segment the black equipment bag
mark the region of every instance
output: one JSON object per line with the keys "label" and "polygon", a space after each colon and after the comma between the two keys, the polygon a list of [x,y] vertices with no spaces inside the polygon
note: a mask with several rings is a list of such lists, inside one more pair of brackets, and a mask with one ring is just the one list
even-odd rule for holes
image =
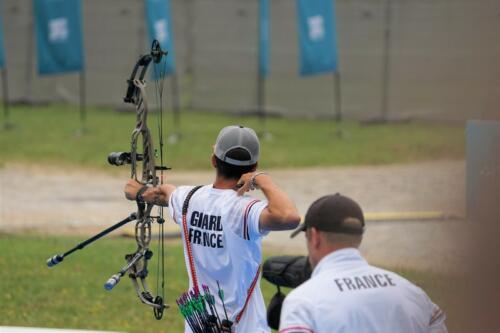
{"label": "black equipment bag", "polygon": [[286,295],[281,292],[280,287],[295,288],[310,278],[311,274],[311,267],[307,256],[275,256],[267,259],[263,265],[263,277],[272,284],[276,285],[278,290],[269,303],[267,311],[267,315],[268,325],[275,330],[279,330],[280,315],[283,301],[284,301]]}
{"label": "black equipment bag", "polygon": [[310,278],[311,274],[311,267],[307,256],[275,256],[269,258],[264,262],[263,269],[263,277],[271,283],[282,287],[295,288]]}

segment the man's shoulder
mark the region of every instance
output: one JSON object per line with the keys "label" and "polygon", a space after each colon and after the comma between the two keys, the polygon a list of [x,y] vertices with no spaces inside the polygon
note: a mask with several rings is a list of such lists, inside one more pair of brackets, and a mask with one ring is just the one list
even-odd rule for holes
{"label": "man's shoulder", "polygon": [[290,303],[298,305],[302,303],[307,303],[307,306],[312,307],[316,304],[320,304],[325,301],[330,302],[336,299],[336,296],[344,295],[351,296],[357,294],[342,292],[348,290],[361,290],[375,288],[381,292],[383,292],[390,289],[380,287],[395,287],[398,289],[397,293],[420,304],[426,304],[428,298],[426,293],[421,288],[395,272],[374,266],[367,265],[361,270],[357,269],[353,271],[349,270],[345,271],[340,271],[332,269],[324,270],[315,275],[293,290],[287,295],[286,300]]}
{"label": "man's shoulder", "polygon": [[238,200],[241,200],[243,202],[248,202],[246,203],[255,202],[259,202],[262,200],[258,198],[250,195],[249,194],[245,194],[240,196],[237,195]]}
{"label": "man's shoulder", "polygon": [[179,185],[181,186],[177,186],[175,190],[176,193],[183,193],[187,192],[197,186],[193,185]]}
{"label": "man's shoulder", "polygon": [[314,276],[309,279],[300,285],[289,293],[286,298],[292,301],[301,301],[310,302],[315,299],[319,295],[321,295],[322,285],[323,287],[322,277],[318,275],[319,276]]}
{"label": "man's shoulder", "polygon": [[405,294],[416,300],[425,301],[428,297],[425,291],[420,287],[411,281],[404,277],[393,271],[382,268],[375,266],[369,265],[372,270],[380,275],[385,276],[391,279],[394,283],[400,290],[404,290]]}
{"label": "man's shoulder", "polygon": [[179,199],[186,197],[188,193],[196,187],[200,188],[196,191],[199,191],[203,189],[206,185],[180,185],[182,186],[177,186],[173,193],[172,194],[178,198],[181,198]]}
{"label": "man's shoulder", "polygon": [[256,212],[254,211],[259,211],[259,207],[267,206],[267,202],[263,201],[258,198],[248,195],[238,196],[240,195],[234,195],[227,199],[231,201],[227,203],[230,208],[236,212],[243,214],[247,219],[250,214]]}
{"label": "man's shoulder", "polygon": [[177,186],[170,196],[169,201],[171,208],[178,210],[181,210],[185,200],[188,195],[195,187],[199,187],[200,188],[196,191],[198,192],[202,191],[202,190],[204,186],[183,185],[181,186]]}
{"label": "man's shoulder", "polygon": [[397,273],[393,271],[382,268],[377,266],[369,265],[369,267],[380,274],[386,274],[390,276],[401,284],[409,287],[414,288],[420,289],[420,288],[406,278]]}

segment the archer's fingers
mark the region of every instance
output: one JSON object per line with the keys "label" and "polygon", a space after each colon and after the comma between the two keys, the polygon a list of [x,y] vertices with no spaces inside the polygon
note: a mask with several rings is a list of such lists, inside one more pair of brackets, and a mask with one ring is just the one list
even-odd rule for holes
{"label": "archer's fingers", "polygon": [[129,179],[126,184],[125,187],[125,188],[130,187],[136,187],[140,185],[140,184],[137,180],[133,179]]}
{"label": "archer's fingers", "polygon": [[135,200],[135,197],[140,186],[140,182],[139,184],[136,180],[131,179],[129,180],[128,180],[124,188],[125,196],[128,200]]}
{"label": "archer's fingers", "polygon": [[237,194],[238,196],[242,196],[246,192],[248,192],[249,188],[248,189],[248,185],[249,184],[245,183],[243,184],[242,184],[240,188],[237,190]]}

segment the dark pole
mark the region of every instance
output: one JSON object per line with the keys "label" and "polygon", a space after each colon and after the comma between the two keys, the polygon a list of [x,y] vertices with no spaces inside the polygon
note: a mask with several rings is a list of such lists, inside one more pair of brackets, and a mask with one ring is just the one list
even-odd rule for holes
{"label": "dark pole", "polygon": [[388,120],[389,108],[389,98],[390,73],[391,47],[392,39],[391,41],[392,11],[392,0],[386,0],[385,17],[384,41],[383,60],[383,77],[382,96],[381,115],[384,122]]}
{"label": "dark pole", "polygon": [[267,132],[266,125],[266,120],[267,116],[265,102],[265,80],[264,76],[260,73],[260,69],[257,76],[257,104],[259,117],[261,122],[262,130],[262,134],[265,136]]}
{"label": "dark pole", "polygon": [[7,70],[5,66],[2,70],[2,83],[3,97],[4,117],[4,128],[6,129],[11,127],[9,120],[10,113],[9,108],[8,84],[7,75]]}
{"label": "dark pole", "polygon": [[34,64],[33,57],[34,57],[33,46],[34,44],[33,37],[35,33],[34,28],[34,16],[33,9],[31,4],[29,8],[31,9],[30,16],[30,21],[27,41],[26,64],[26,78],[25,95],[24,99],[27,104],[31,104],[32,100],[32,94],[33,72],[33,62]]}
{"label": "dark pole", "polygon": [[81,129],[81,133],[83,134],[86,130],[86,122],[87,118],[86,111],[86,88],[85,71],[86,70],[82,69],[79,75],[79,93],[80,97],[79,102]]}
{"label": "dark pole", "polygon": [[179,137],[180,138],[181,133],[180,128],[180,104],[179,91],[178,78],[176,73],[175,70],[172,74],[171,78],[172,84],[171,83],[172,89],[172,98],[173,114],[174,134],[178,140]]}
{"label": "dark pole", "polygon": [[335,106],[335,121],[338,122],[342,121],[342,111],[341,107],[342,103],[341,98],[341,83],[340,74],[337,70],[337,72],[335,72],[333,76],[334,80],[334,96],[335,102],[334,100]]}
{"label": "dark pole", "polygon": [[191,109],[193,108],[193,92],[195,88],[196,84],[196,73],[194,61],[196,56],[196,50],[195,25],[196,19],[195,15],[194,0],[187,0],[183,2],[185,10],[184,20],[189,24],[185,24],[184,33],[186,44],[185,74],[185,78],[187,78],[187,85],[184,85],[185,88],[184,93],[188,92],[187,104],[185,104],[186,108]]}
{"label": "dark pole", "polygon": [[258,0],[259,14],[257,24],[258,28],[257,32],[258,40],[258,50],[257,73],[257,112],[260,119],[261,127],[261,137],[269,140],[271,136],[267,131],[267,121],[266,98],[265,85],[266,81],[268,61],[267,56],[262,53],[265,51],[269,52],[263,47],[264,40],[267,40],[269,33],[269,8],[263,6],[269,6],[269,3]]}

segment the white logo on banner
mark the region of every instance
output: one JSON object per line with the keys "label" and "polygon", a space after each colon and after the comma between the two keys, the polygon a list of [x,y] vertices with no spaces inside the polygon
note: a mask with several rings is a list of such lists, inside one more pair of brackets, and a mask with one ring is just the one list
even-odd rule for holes
{"label": "white logo on banner", "polygon": [[154,25],[155,34],[157,39],[162,42],[166,42],[168,39],[168,35],[167,22],[164,18],[163,20],[156,21]]}
{"label": "white logo on banner", "polygon": [[308,18],[307,23],[308,21],[309,34],[309,38],[314,41],[322,40],[323,39],[325,34],[324,21],[322,16],[318,15],[317,16],[313,16]]}
{"label": "white logo on banner", "polygon": [[67,40],[69,35],[68,22],[67,18],[55,18],[57,19],[53,19],[48,22],[49,32],[49,41],[52,42],[63,42]]}

